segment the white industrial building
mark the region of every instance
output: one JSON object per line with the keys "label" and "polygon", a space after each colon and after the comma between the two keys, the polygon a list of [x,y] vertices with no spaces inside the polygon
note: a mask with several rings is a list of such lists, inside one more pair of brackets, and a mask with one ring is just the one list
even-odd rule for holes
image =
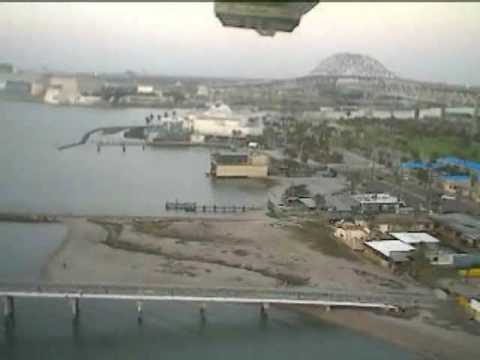
{"label": "white industrial building", "polygon": [[73,104],[77,102],[77,98],[80,97],[80,93],[77,79],[75,77],[59,76],[54,76],[49,79],[45,95],[44,96],[44,102],[51,104]]}
{"label": "white industrial building", "polygon": [[262,135],[263,131],[263,126],[261,121],[259,118],[254,121],[250,121],[248,116],[238,114],[234,114],[230,107],[224,104],[214,104],[208,111],[198,114],[192,114],[188,116],[188,120],[191,122],[194,133],[198,135],[222,137],[234,137],[243,138],[249,135],[256,136]]}
{"label": "white industrial building", "polygon": [[391,195],[387,193],[367,193],[361,194],[352,195],[352,198],[357,201],[360,205],[360,210],[362,213],[369,212],[394,212],[398,213],[400,207],[406,205],[397,197]]}
{"label": "white industrial building", "polygon": [[401,241],[397,240],[380,240],[376,241],[368,241],[364,243],[365,247],[365,254],[370,254],[376,257],[381,261],[382,265],[388,266],[392,264],[405,262],[409,260],[409,256],[415,249],[414,247]]}
{"label": "white industrial building", "polygon": [[153,86],[147,85],[137,85],[137,93],[140,94],[154,94],[155,90]]}
{"label": "white industrial building", "polygon": [[200,85],[197,87],[197,91],[196,95],[199,96],[204,97],[208,97],[209,95],[209,90],[207,86],[204,85]]}

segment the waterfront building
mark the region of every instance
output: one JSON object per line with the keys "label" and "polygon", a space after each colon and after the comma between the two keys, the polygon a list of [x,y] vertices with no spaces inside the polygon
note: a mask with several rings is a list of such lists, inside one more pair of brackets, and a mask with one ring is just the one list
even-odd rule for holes
{"label": "waterfront building", "polygon": [[31,83],[31,96],[36,97],[40,97],[44,95],[47,87],[47,82],[43,80],[36,80]]}
{"label": "waterfront building", "polygon": [[260,136],[263,132],[263,128],[261,119],[257,117],[250,117],[240,114],[234,114],[232,110],[227,105],[220,103],[216,103],[210,107],[208,111],[198,114],[193,114],[189,115],[189,120],[191,121],[194,133],[206,136],[213,136],[223,138],[244,138],[248,136]]}
{"label": "waterfront building", "polygon": [[15,68],[12,64],[8,63],[0,63],[0,73],[12,74],[15,73]]}
{"label": "waterfront building", "polygon": [[221,178],[263,178],[268,177],[268,167],[269,159],[267,155],[260,152],[252,151],[248,152],[223,152],[212,154],[210,174],[213,176]]}
{"label": "waterfront building", "polygon": [[44,97],[44,102],[51,104],[75,104],[77,99],[80,95],[80,93],[77,78],[70,76],[52,76],[48,81],[47,88]]}
{"label": "waterfront building", "polygon": [[44,97],[44,102],[48,104],[54,104],[56,105],[61,103],[61,88],[60,88],[56,86],[49,86],[46,90]]}
{"label": "waterfront building", "polygon": [[19,80],[7,80],[5,84],[5,90],[6,94],[15,96],[19,96],[23,97],[25,96],[29,96],[31,92],[31,83],[27,81]]}

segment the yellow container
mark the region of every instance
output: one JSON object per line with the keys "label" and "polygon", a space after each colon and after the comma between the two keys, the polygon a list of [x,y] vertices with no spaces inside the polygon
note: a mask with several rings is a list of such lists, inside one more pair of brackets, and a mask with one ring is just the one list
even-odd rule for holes
{"label": "yellow container", "polygon": [[457,303],[462,306],[464,307],[468,307],[469,306],[469,302],[467,298],[463,296],[460,295],[456,297]]}
{"label": "yellow container", "polygon": [[480,268],[471,268],[469,269],[459,270],[459,274],[462,276],[469,277],[480,277]]}

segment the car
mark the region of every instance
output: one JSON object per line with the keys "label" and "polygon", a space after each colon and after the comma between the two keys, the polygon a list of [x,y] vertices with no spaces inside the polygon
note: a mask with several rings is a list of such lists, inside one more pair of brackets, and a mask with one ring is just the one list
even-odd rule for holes
{"label": "car", "polygon": [[441,196],[441,200],[456,200],[456,197],[454,195],[444,194]]}

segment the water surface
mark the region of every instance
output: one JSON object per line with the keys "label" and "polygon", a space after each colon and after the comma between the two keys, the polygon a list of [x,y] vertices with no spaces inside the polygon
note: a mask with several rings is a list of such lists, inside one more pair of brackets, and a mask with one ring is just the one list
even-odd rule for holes
{"label": "water surface", "polygon": [[102,147],[100,154],[92,143],[62,151],[56,150],[59,145],[78,141],[83,134],[92,129],[103,126],[138,125],[143,124],[145,116],[151,112],[158,113],[159,109],[123,109],[119,110],[73,107],[58,107],[41,104],[0,101],[0,123],[2,127],[0,134],[0,211],[36,212],[123,215],[165,215],[165,201],[195,201],[202,204],[265,206],[268,186],[265,182],[253,180],[230,181],[213,180],[205,176],[210,168],[210,150],[202,148],[154,148],[128,147],[125,153],[118,147]]}
{"label": "water surface", "polygon": [[[394,360],[414,359],[410,353],[381,341],[338,327],[321,323],[290,312],[271,308],[268,321],[261,321],[257,308],[250,306],[218,304],[207,307],[207,322],[201,321],[197,307],[192,304],[164,303],[148,303],[144,305],[144,323],[137,325],[135,304],[131,302],[83,300],[81,304],[80,321],[73,325],[68,303],[64,300],[16,299],[14,326],[0,327],[0,359],[14,360],[97,359],[101,360],[162,359],[182,360],[249,359],[275,360],[308,359],[337,359]],[[141,124],[148,109],[111,110],[58,107],[37,104],[0,102],[0,211],[18,211],[162,215],[165,200],[194,200],[200,202],[265,202],[265,184],[256,182],[226,181],[213,182],[204,175],[209,165],[209,151],[200,149],[153,149],[129,148],[125,154],[118,148],[103,148],[99,155],[94,146],[84,146],[61,152],[55,146],[76,141],[85,132],[95,127],[135,124]],[[65,235],[65,228],[61,225],[0,223],[0,278],[4,281],[38,280],[42,269]]]}

